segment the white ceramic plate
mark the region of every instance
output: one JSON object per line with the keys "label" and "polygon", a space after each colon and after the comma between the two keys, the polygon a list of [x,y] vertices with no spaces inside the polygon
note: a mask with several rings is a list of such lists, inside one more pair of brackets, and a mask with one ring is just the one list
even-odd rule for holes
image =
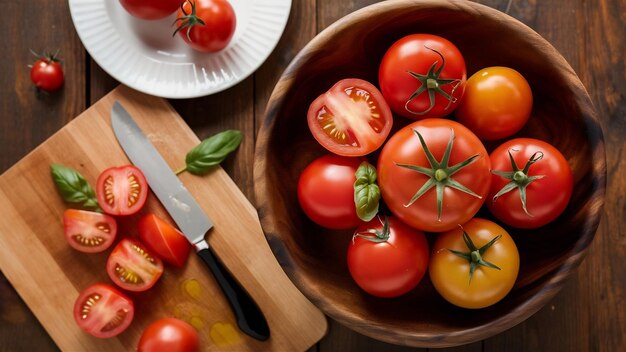
{"label": "white ceramic plate", "polygon": [[145,93],[166,98],[191,98],[209,95],[231,87],[253,73],[268,57],[276,45],[285,27],[291,7],[291,0],[230,0],[237,17],[237,26],[233,38],[227,47],[218,53],[203,53],[195,51],[186,45],[180,36],[172,36],[176,14],[160,20],[148,21],[132,17],[123,9],[118,0],[69,0],[70,12],[77,32],[85,48],[102,69],[119,81],[132,88]]}

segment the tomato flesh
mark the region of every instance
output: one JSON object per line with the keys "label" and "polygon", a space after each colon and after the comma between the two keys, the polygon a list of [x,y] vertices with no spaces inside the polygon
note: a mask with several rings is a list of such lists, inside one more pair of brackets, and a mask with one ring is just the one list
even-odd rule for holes
{"label": "tomato flesh", "polygon": [[108,215],[96,212],[72,209],[67,209],[64,213],[63,219],[64,223],[64,231],[65,237],[70,246],[77,250],[87,253],[94,253],[101,252],[109,248],[113,243],[116,237],[117,231],[117,224],[114,218]]}
{"label": "tomato flesh", "polygon": [[113,215],[131,215],[139,211],[143,206],[146,200],[148,193],[148,185],[142,172],[134,166],[129,165],[108,168],[99,175],[97,182],[97,187],[96,192],[99,205],[106,213]]}
{"label": "tomato flesh", "polygon": [[189,324],[181,320],[173,318],[163,318],[151,323],[146,329],[139,340],[137,352],[193,352],[199,351],[199,336],[196,330]]}
{"label": "tomato flesh", "polygon": [[148,214],[140,219],[138,225],[139,237],[150,249],[166,262],[180,268],[183,267],[187,260],[191,246],[186,237],[177,229],[156,215],[154,214]]}
{"label": "tomato flesh", "polygon": [[75,302],[73,313],[75,321],[80,328],[93,336],[100,338],[108,338],[113,337],[123,332],[132,322],[134,315],[134,304],[128,297],[109,285],[103,284],[95,284],[84,290],[79,296]]}
{"label": "tomato flesh", "polygon": [[379,148],[385,140],[391,129],[393,120],[390,109],[378,89],[367,81],[352,78],[339,81],[328,91],[316,99],[310,106],[307,119],[310,130],[317,141],[328,150],[336,154],[346,156],[361,156],[369,153]]}
{"label": "tomato flesh", "polygon": [[118,286],[129,291],[139,292],[148,290],[157,282],[163,272],[164,267],[162,261],[155,255],[150,252],[144,244],[138,241],[125,238],[119,242],[117,246],[112,251],[107,261],[107,272],[112,281]]}

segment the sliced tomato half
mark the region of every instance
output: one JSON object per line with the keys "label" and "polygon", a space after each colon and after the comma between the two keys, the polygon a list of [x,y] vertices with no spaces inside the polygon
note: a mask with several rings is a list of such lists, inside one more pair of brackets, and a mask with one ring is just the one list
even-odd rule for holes
{"label": "sliced tomato half", "polygon": [[79,251],[87,253],[94,253],[101,252],[109,248],[114,241],[117,233],[117,224],[115,219],[111,216],[97,212],[73,209],[67,209],[64,213],[63,217],[65,238],[71,247]]}
{"label": "sliced tomato half", "polygon": [[129,291],[139,292],[148,290],[156,283],[161,276],[164,269],[162,261],[147,248],[142,242],[126,238],[118,243],[109,256],[107,263],[107,272],[112,281],[118,286]]}
{"label": "sliced tomato half", "polygon": [[315,139],[328,150],[336,154],[346,156],[360,156],[368,154],[379,148],[383,144],[391,129],[393,120],[391,111],[379,90],[372,84],[364,80],[353,78],[341,80],[325,93],[318,97],[310,106],[308,112],[308,125]]}
{"label": "sliced tomato half", "polygon": [[148,214],[141,218],[138,223],[139,238],[164,261],[177,267],[183,267],[187,260],[191,246],[186,237],[177,229],[161,218],[154,214]]}
{"label": "sliced tomato half", "polygon": [[110,285],[98,283],[91,286],[84,290],[79,296],[75,302],[73,315],[76,322],[79,327],[86,332],[98,338],[108,338],[113,337],[123,332],[132,322],[134,315],[134,306],[133,301]]}
{"label": "sliced tomato half", "polygon": [[116,167],[112,167],[105,170],[98,177],[96,191],[98,202],[102,209],[107,213],[113,215],[132,215],[142,208],[146,200],[149,188],[144,175],[139,169],[131,165]]}

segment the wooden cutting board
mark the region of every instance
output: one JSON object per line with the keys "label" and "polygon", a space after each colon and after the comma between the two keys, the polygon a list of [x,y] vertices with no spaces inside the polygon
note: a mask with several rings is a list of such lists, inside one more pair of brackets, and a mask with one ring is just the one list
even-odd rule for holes
{"label": "wooden cutting board", "polygon": [[[0,177],[0,268],[60,348],[67,351],[90,350],[111,351],[134,350],[143,331],[154,320],[164,317],[176,317],[188,321],[198,329],[203,350],[295,351],[308,349],[325,334],[327,327],[326,317],[296,289],[277,262],[265,238],[255,209],[220,166],[204,177],[183,173],[179,177],[216,225],[207,236],[216,253],[258,303],[267,318],[271,331],[271,338],[264,342],[257,341],[240,332],[225,298],[208,270],[197,256],[192,254],[183,270],[167,267],[159,282],[150,291],[128,294],[135,302],[135,318],[129,329],[115,338],[97,339],[85,333],[75,324],[72,313],[75,300],[83,289],[97,282],[111,283],[106,273],[105,264],[111,249],[99,254],[85,254],[72,249],[64,240],[62,214],[70,205],[63,202],[54,185],[50,173],[50,164],[59,163],[77,169],[94,187],[98,174],[104,169],[129,163],[110,128],[110,111],[114,100],[120,100],[173,169],[183,166],[186,153],[199,142],[198,138],[167,102],[120,86],[68,124]],[[152,212],[174,223],[154,195],[150,194],[145,207],[140,213],[127,218],[118,218],[119,237],[137,237],[136,222],[145,213]]]}

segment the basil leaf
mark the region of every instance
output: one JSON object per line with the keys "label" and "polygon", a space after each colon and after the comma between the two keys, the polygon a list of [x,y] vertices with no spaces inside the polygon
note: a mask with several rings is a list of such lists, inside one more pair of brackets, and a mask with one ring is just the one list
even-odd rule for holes
{"label": "basil leaf", "polygon": [[365,221],[369,221],[375,217],[379,209],[379,201],[381,196],[379,187],[376,183],[377,175],[376,168],[364,160],[360,165],[355,174],[356,178],[354,185],[354,200],[359,218]]}
{"label": "basil leaf", "polygon": [[71,203],[79,203],[85,208],[101,211],[94,190],[82,175],[77,171],[71,168],[58,164],[51,164],[51,174],[57,188],[65,201]]}
{"label": "basil leaf", "polygon": [[204,140],[197,146],[192,149],[186,156],[186,166],[184,169],[177,171],[177,174],[186,171],[196,175],[201,175],[206,173],[219,164],[232,152],[240,145],[243,137],[241,132],[237,130],[226,130]]}

